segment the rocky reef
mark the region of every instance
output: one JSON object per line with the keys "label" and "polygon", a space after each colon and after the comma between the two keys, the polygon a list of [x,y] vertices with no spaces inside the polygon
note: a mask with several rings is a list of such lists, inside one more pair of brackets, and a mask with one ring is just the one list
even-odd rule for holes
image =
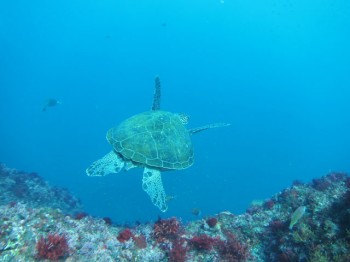
{"label": "rocky reef", "polygon": [[244,214],[235,215],[227,211],[188,223],[182,223],[180,218],[158,219],[153,223],[141,224],[131,227],[113,225],[109,218],[94,218],[82,211],[79,201],[65,190],[50,186],[36,174],[28,174],[7,168],[2,164],[0,171],[0,261],[159,261],[283,261],[350,261],[350,177],[344,173],[332,173],[306,184],[295,181],[292,186],[278,193],[265,201],[257,202],[248,208]]}
{"label": "rocky reef", "polygon": [[60,209],[63,213],[72,214],[82,212],[82,206],[80,200],[69,192],[67,189],[49,185],[49,183],[36,173],[28,173],[11,168],[6,167],[4,164],[0,164],[0,205],[15,204],[19,202],[24,203],[29,208],[49,207],[53,209]]}

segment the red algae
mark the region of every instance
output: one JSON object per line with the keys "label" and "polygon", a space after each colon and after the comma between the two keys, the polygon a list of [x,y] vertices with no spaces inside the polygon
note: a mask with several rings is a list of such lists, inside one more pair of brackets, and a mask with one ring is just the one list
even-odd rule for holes
{"label": "red algae", "polygon": [[[109,220],[89,216],[88,219],[75,219],[73,214],[83,211],[75,210],[69,214],[57,208],[74,206],[75,201],[64,191],[50,187],[46,188],[46,182],[36,183],[38,175],[28,175],[25,180],[14,177],[26,174],[12,169],[7,169],[0,165],[0,176],[6,178],[0,186],[3,198],[0,207],[0,244],[1,256],[7,257],[11,260],[33,262],[39,259],[52,260],[89,261],[169,261],[173,262],[200,261],[295,261],[299,259],[314,261],[350,261],[349,227],[350,189],[350,177],[345,173],[332,173],[308,183],[298,183],[272,196],[263,205],[257,205],[249,212],[239,215],[233,215],[227,210],[205,220],[201,219],[183,225],[178,218],[159,219],[154,223],[140,223],[131,229],[117,224],[110,225]],[[292,231],[288,227],[294,209],[304,205],[307,211]],[[31,188],[24,199],[19,191],[20,198],[15,197],[12,186],[17,180],[17,184],[25,183]],[[42,236],[37,242],[28,236],[41,236],[44,232],[60,232]],[[52,199],[57,198],[54,205],[46,205],[48,196]],[[41,203],[33,201],[38,198],[45,200]]]}
{"label": "red algae", "polygon": [[127,228],[120,232],[117,238],[120,242],[124,242],[129,240],[134,236],[130,229]]}
{"label": "red algae", "polygon": [[215,239],[208,236],[204,234],[197,236],[195,236],[188,241],[191,247],[199,251],[208,251],[212,249],[214,244],[216,243],[218,239]]}
{"label": "red algae", "polygon": [[217,218],[213,217],[208,219],[207,218],[206,222],[208,225],[208,226],[212,228],[215,227],[218,221]]}
{"label": "red algae", "polygon": [[64,257],[68,255],[69,248],[68,245],[66,237],[62,235],[56,234],[49,234],[46,238],[42,237],[37,243],[36,247],[37,253],[37,258],[42,259],[57,260]]}
{"label": "red algae", "polygon": [[173,218],[167,219],[158,219],[158,221],[154,224],[153,229],[153,236],[156,240],[158,243],[163,242],[166,240],[172,240],[176,239],[179,233],[180,229],[180,224],[178,220],[174,217]]}

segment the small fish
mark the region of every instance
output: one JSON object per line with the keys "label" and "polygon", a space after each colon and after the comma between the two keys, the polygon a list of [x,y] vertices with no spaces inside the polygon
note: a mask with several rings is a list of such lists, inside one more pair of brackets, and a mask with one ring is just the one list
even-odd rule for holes
{"label": "small fish", "polygon": [[291,230],[295,224],[299,221],[301,217],[305,214],[306,208],[305,206],[301,206],[299,207],[295,210],[291,216],[291,220],[290,222],[289,229]]}
{"label": "small fish", "polygon": [[52,99],[48,99],[45,104],[42,110],[43,111],[47,111],[45,110],[49,107],[53,107],[59,104],[60,104],[62,103],[58,100],[51,98]]}
{"label": "small fish", "polygon": [[201,212],[200,208],[192,208],[191,213],[195,216],[200,216],[201,214]]}
{"label": "small fish", "polygon": [[178,199],[177,198],[176,196],[171,195],[167,195],[166,198],[167,203],[168,202],[174,200]]}

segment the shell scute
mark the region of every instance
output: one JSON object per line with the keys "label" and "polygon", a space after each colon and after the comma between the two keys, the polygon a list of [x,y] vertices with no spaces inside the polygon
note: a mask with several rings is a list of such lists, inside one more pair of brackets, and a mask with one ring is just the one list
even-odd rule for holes
{"label": "shell scute", "polygon": [[118,126],[110,129],[107,133],[107,139],[117,153],[121,154],[125,160],[130,160],[139,165],[143,165],[163,169],[181,169],[189,167],[193,164],[193,150],[189,132],[184,126],[179,116],[170,112],[162,111],[158,110],[141,113],[127,119]]}

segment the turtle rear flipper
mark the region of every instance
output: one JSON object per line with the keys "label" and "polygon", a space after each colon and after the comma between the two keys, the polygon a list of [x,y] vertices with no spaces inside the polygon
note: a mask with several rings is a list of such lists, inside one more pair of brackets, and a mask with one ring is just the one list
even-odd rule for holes
{"label": "turtle rear flipper", "polygon": [[161,88],[160,79],[158,75],[155,78],[155,90],[153,100],[152,111],[159,110],[160,110],[160,106],[161,92]]}
{"label": "turtle rear flipper", "polygon": [[162,212],[166,211],[168,207],[166,201],[166,195],[163,186],[161,178],[161,174],[159,170],[153,169],[146,167],[144,169],[142,181],[142,187],[145,192],[149,195],[153,204],[159,208]]}
{"label": "turtle rear flipper", "polygon": [[104,176],[113,173],[117,173],[121,171],[121,170],[124,166],[124,162],[122,158],[117,154],[113,151],[112,151],[100,159],[94,162],[90,167],[86,169],[86,174],[89,176]]}

